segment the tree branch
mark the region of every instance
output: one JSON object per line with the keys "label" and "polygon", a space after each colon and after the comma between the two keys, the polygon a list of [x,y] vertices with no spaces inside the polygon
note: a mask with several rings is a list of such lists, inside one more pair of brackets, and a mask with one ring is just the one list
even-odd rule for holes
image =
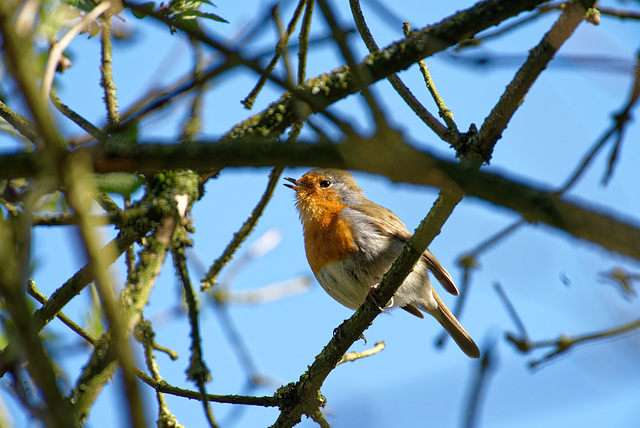
{"label": "tree branch", "polygon": [[[147,198],[156,204],[162,201],[173,208],[163,216],[162,224],[153,235],[146,239],[147,244],[140,254],[135,276],[127,283],[118,300],[120,310],[121,324],[128,338],[140,318],[172,242],[178,218],[184,217],[186,211],[199,196],[198,189],[199,178],[191,172],[168,172],[161,177],[155,177],[151,182]],[[109,333],[102,338],[99,346],[95,349],[89,362],[85,367],[69,399],[73,406],[72,414],[75,424],[82,424],[86,418],[91,406],[107,381],[111,379],[116,368],[115,355],[112,340]],[[182,208],[178,200],[186,197],[188,201]],[[168,180],[172,186],[167,185]]]}
{"label": "tree branch", "polygon": [[[541,222],[624,255],[640,260],[640,226],[618,216],[602,213],[584,203],[558,196],[555,192],[525,184],[509,175],[475,171],[457,163],[443,160],[407,144],[397,135],[387,135],[384,139],[351,137],[338,144],[325,144],[321,145],[304,143],[287,144],[261,141],[247,142],[190,143],[187,147],[174,144],[142,144],[116,152],[108,152],[102,147],[91,148],[94,169],[99,172],[120,171],[136,171],[145,173],[178,168],[206,171],[212,168],[247,166],[259,167],[276,165],[348,168],[383,175],[394,181],[427,185],[456,191],[488,201],[516,212],[532,223]],[[14,175],[16,168],[24,167],[18,174],[26,173],[34,160],[27,153],[0,158],[0,178],[13,178],[3,175],[5,164]]]}
{"label": "tree branch", "polygon": [[528,59],[518,71],[504,92],[499,101],[485,120],[479,132],[473,138],[470,145],[472,150],[480,155],[484,162],[489,162],[496,143],[517,109],[522,103],[526,94],[531,88],[537,78],[553,58],[555,54],[586,16],[588,7],[592,6],[595,2],[591,1],[591,6],[583,5],[570,1],[565,6],[562,14],[553,26],[536,47],[531,50]]}
{"label": "tree branch", "polygon": [[[288,127],[301,118],[299,100],[303,100],[313,112],[323,111],[330,105],[396,72],[406,69],[419,60],[439,52],[511,17],[515,16],[524,11],[532,10],[545,0],[528,0],[516,2],[508,0],[494,0],[481,2],[438,23],[421,30],[413,32],[407,38],[392,44],[386,48],[369,56],[352,71],[346,65],[330,73],[309,79],[305,85],[299,89],[294,88],[289,84],[270,75],[270,79],[290,91],[262,112],[237,125],[227,136],[232,139],[249,136],[259,136],[272,137],[282,134]],[[125,1],[124,5],[141,14],[148,15],[183,31],[193,38],[225,54],[228,63],[240,63],[263,76],[264,71],[256,60],[247,60],[238,53],[202,31],[192,30],[160,14],[142,9],[135,5]],[[359,82],[353,79],[355,75],[364,76]]]}

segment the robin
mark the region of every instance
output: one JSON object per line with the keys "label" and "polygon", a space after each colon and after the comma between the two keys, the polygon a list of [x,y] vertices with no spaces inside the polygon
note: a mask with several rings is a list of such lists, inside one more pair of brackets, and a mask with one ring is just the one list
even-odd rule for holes
{"label": "robin", "polygon": [[[364,302],[372,287],[376,286],[402,250],[407,240],[412,236],[403,223],[393,212],[367,199],[351,174],[345,170],[313,168],[299,179],[284,178],[292,183],[284,185],[296,191],[296,205],[303,227],[306,255],[310,266],[320,284],[329,295],[344,306],[355,310]],[[431,272],[447,291],[454,295],[459,294],[451,276],[431,252],[427,249],[413,270],[399,288],[386,309],[399,307],[420,318],[424,318],[422,311],[432,315],[445,329],[468,356],[474,358],[479,357],[479,349],[460,323],[442,301],[431,285],[427,271]]]}

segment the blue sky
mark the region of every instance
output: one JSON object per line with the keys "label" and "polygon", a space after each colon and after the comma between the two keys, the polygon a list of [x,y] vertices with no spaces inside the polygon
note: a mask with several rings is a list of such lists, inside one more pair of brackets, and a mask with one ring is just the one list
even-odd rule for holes
{"label": "blue sky", "polygon": [[[637,356],[640,349],[638,334],[583,346],[532,372],[527,362],[544,355],[544,350],[524,357],[503,339],[504,332],[516,330],[493,286],[498,283],[505,289],[533,340],[556,339],[560,334],[577,335],[617,326],[637,318],[639,300],[626,300],[611,286],[600,281],[598,274],[619,265],[638,273],[638,263],[540,225],[527,225],[481,256],[461,321],[481,348],[495,343],[495,369],[487,384],[478,427],[590,426],[635,427],[640,417]],[[537,82],[498,143],[489,170],[516,176],[534,185],[556,187],[562,184],[594,143],[610,125],[612,114],[622,107],[632,82],[633,57],[640,43],[638,24],[604,16],[599,27],[583,23],[556,59]],[[365,334],[370,344],[383,340],[387,347],[376,356],[340,366],[330,374],[321,391],[328,401],[326,416],[333,427],[462,426],[469,386],[479,366],[449,342],[442,350],[432,345],[442,329],[431,319],[420,320],[401,311],[378,317]],[[305,259],[301,230],[290,189],[279,186],[256,230],[241,250],[241,255],[258,238],[274,228],[282,238],[275,250],[243,267],[230,286],[241,293],[302,276],[312,278],[308,291],[272,303],[229,306],[230,316],[259,371],[269,382],[249,393],[269,396],[279,386],[297,380],[330,338],[334,328],[353,313],[328,297],[315,281]],[[558,16],[556,12],[486,45],[477,52],[514,58],[495,68],[472,68],[452,59],[446,52],[427,60],[432,76],[461,131],[483,121],[520,64]],[[194,280],[216,258],[256,204],[267,184],[268,169],[241,168],[224,170],[218,179],[208,181],[205,196],[192,210],[195,228],[192,271]],[[116,44],[113,65],[120,106],[123,110],[152,88],[168,85],[189,71],[192,61],[186,39],[170,35],[165,27],[124,14],[125,25],[134,29],[134,44]],[[628,128],[615,174],[607,187],[600,185],[610,149],[601,153],[569,196],[640,223],[640,200],[637,189],[640,129],[634,122]],[[459,284],[462,272],[455,263],[461,255],[517,219],[516,214],[479,200],[464,198],[430,248]],[[183,374],[189,363],[189,328],[185,314],[172,312],[180,305],[180,290],[168,259],[144,315],[155,322],[156,340],[181,354],[177,362],[157,354],[163,377],[172,384],[193,389]],[[265,107],[282,93],[280,88],[267,85],[250,113],[240,104],[258,78],[253,72],[239,69],[215,82],[205,97],[203,138],[212,138]],[[98,80],[99,41],[81,36],[70,46],[74,67],[57,77],[59,98],[96,124],[102,124],[105,116]],[[34,233],[35,282],[47,296],[85,263],[72,228],[37,228]],[[214,378],[207,391],[219,394],[246,393],[247,378],[211,304],[203,298],[201,312],[204,356]],[[413,2],[405,1],[385,2],[396,16],[376,13],[370,2],[363,2],[363,12],[380,47],[402,38],[401,20],[409,20],[415,28],[426,26],[472,4],[468,2]],[[437,196],[437,189],[393,183],[383,177],[356,173],[356,177],[370,199],[395,211],[412,231],[426,214]],[[372,88],[389,121],[417,146],[453,160],[454,152],[426,128],[384,81]],[[260,1],[218,1],[214,11],[231,23],[208,26],[220,38],[231,38],[268,7]],[[126,420],[119,412],[123,391],[118,380],[107,386],[89,417],[88,427],[114,426]],[[144,121],[141,131],[142,138],[170,140],[178,135],[188,103]],[[214,405],[214,411],[224,426],[268,426],[276,420],[277,410],[250,407],[235,415],[231,405]],[[330,108],[359,130],[372,131],[362,96],[354,95]],[[343,65],[337,47],[325,42],[312,51],[307,74],[311,77]],[[204,418],[199,402],[167,396],[169,407],[184,426],[203,426]],[[63,350],[78,342],[64,336],[56,355],[74,383],[87,353]],[[400,75],[430,110],[435,112],[416,65]],[[273,28],[267,27],[245,52],[263,52],[275,44]],[[81,321],[88,311],[89,295],[86,290],[64,312]],[[16,403],[0,388],[0,396],[18,426],[25,425]],[[628,70],[618,71],[599,66],[615,57],[628,61]],[[150,424],[155,419],[155,399],[150,388],[144,388]],[[358,59],[367,53],[356,33],[349,38]],[[340,21],[352,28],[347,2],[339,2]],[[315,36],[327,34],[318,8],[313,29]],[[56,320],[45,331],[60,334],[67,332]],[[286,169],[284,176],[299,177],[307,168]],[[280,10],[286,22],[294,5],[289,1]],[[121,279],[125,270],[121,262],[112,271]],[[451,307],[455,300],[443,292],[439,293]],[[60,119],[71,135],[79,130]],[[114,235],[112,228],[104,228],[105,239]],[[360,340],[351,350],[367,349]],[[578,58],[599,57],[594,63]],[[615,7],[631,5],[602,2]]]}

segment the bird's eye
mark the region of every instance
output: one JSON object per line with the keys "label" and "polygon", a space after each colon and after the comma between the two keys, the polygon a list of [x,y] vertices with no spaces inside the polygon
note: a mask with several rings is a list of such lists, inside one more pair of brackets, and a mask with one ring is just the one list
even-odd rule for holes
{"label": "bird's eye", "polygon": [[331,181],[327,180],[323,180],[319,183],[321,188],[327,188],[331,186]]}

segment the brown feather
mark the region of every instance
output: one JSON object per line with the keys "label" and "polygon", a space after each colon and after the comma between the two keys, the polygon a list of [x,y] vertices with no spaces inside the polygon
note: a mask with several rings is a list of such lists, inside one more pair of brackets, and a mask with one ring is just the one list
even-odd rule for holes
{"label": "brown feather", "polygon": [[423,319],[425,317],[424,316],[420,311],[419,309],[412,305],[405,305],[407,306],[403,306],[402,309],[419,318]]}
{"label": "brown feather", "polygon": [[[386,208],[369,201],[368,203],[350,207],[358,210],[371,217],[378,228],[402,242],[408,241],[412,235],[406,228],[400,219],[391,211]],[[434,276],[447,292],[457,296],[459,293],[451,276],[448,272],[431,252],[427,249],[424,254],[423,258],[427,265],[428,270],[433,273]]]}
{"label": "brown feather", "polygon": [[477,358],[481,355],[479,349],[470,336],[436,293],[432,293],[438,305],[437,309],[428,312],[437,319],[458,345],[463,351],[467,355],[472,358]]}
{"label": "brown feather", "polygon": [[457,296],[459,293],[450,274],[448,272],[431,252],[427,249],[424,254],[423,257],[427,265],[428,270],[432,272],[435,277],[445,289],[447,291],[453,295]]}

